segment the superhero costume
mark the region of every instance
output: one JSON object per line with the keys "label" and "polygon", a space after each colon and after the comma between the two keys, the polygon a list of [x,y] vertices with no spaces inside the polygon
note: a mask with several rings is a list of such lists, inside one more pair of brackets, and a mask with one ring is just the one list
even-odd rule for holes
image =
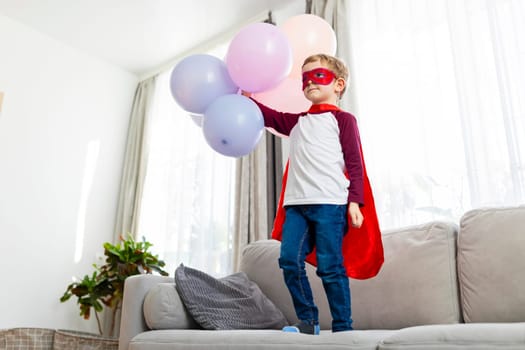
{"label": "superhero costume", "polygon": [[[366,279],[374,277],[379,271],[384,261],[383,249],[380,230],[376,212],[372,190],[367,175],[365,164],[363,159],[361,146],[359,142],[359,150],[361,157],[363,174],[362,175],[362,204],[360,209],[364,217],[363,225],[359,228],[352,227],[350,217],[348,217],[348,231],[344,237],[342,246],[344,261],[344,266],[349,277],[356,279]],[[272,232],[272,239],[281,240],[282,236],[282,228],[285,218],[285,211],[283,206],[287,183],[289,162],[288,161],[283,177],[283,183],[277,211]],[[307,113],[317,113],[329,111],[334,113],[342,111],[337,106],[324,104],[322,105],[313,105]],[[315,250],[307,256],[306,261],[316,266],[316,254]],[[263,114],[271,110],[255,101],[263,111]],[[297,117],[297,115],[290,114],[290,116]],[[353,195],[349,192],[349,199]],[[352,177],[346,172],[347,177]]]}

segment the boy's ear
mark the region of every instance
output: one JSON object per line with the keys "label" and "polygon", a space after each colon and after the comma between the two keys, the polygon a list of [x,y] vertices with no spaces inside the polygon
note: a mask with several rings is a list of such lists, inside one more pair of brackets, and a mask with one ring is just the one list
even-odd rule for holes
{"label": "boy's ear", "polygon": [[342,78],[337,78],[335,85],[335,91],[339,93],[340,93],[344,90],[346,85],[346,81]]}

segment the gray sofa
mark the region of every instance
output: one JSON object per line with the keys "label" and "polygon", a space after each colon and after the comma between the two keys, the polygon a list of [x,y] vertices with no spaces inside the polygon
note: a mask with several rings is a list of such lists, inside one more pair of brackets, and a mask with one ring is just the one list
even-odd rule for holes
{"label": "gray sofa", "polygon": [[[308,273],[320,311],[321,335],[317,336],[284,333],[278,330],[201,330],[188,314],[177,294],[173,278],[150,275],[133,276],[126,280],[119,343],[119,350],[188,349],[335,349],[488,349],[525,349],[525,207],[489,208],[470,211],[463,216],[458,225],[447,222],[432,222],[422,225],[384,232],[385,264],[375,278],[367,280],[350,280],[355,331],[331,333],[328,305],[321,283],[312,267],[308,266]],[[253,242],[243,252],[241,269],[283,313],[291,324],[297,321],[277,262],[280,242],[272,240]]]}

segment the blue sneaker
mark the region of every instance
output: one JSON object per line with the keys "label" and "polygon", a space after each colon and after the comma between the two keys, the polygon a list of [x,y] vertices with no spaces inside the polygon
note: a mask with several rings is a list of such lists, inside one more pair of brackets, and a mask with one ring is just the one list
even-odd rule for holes
{"label": "blue sneaker", "polygon": [[286,326],[281,330],[284,332],[296,333],[300,333],[314,335],[319,335],[320,331],[320,327],[319,324],[313,325],[301,321],[300,323],[295,324],[291,326]]}

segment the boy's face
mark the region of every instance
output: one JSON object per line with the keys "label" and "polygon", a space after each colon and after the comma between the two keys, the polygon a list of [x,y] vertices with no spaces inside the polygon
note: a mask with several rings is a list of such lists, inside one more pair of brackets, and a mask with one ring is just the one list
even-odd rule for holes
{"label": "boy's face", "polygon": [[302,69],[303,75],[303,92],[306,98],[315,104],[327,103],[330,104],[336,104],[340,93],[344,89],[345,83],[344,79],[340,78],[336,78],[335,74],[324,64],[318,60],[316,61],[310,62],[304,65]]}

